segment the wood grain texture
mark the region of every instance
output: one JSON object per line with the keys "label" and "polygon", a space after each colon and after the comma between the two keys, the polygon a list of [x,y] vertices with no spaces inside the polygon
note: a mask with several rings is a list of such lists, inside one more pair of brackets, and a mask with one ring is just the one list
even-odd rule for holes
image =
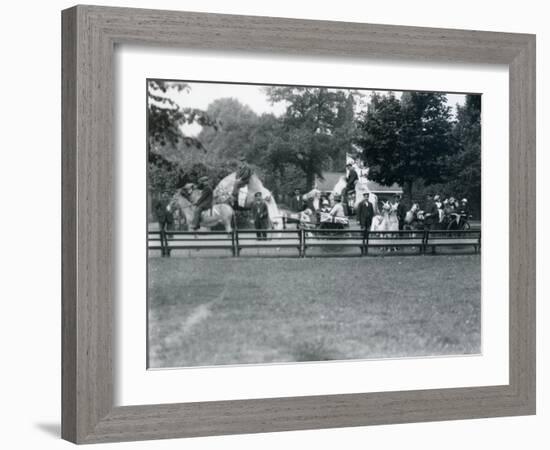
{"label": "wood grain texture", "polygon": [[[62,436],[71,442],[85,443],[261,432],[529,414],[535,413],[535,39],[533,35],[380,25],[85,6],[78,6],[63,12],[62,28],[63,130],[62,146],[63,200],[63,278],[62,311],[63,392]],[[113,119],[113,46],[120,43],[159,45],[201,50],[214,50],[338,58],[376,58],[442,62],[507,64],[510,74],[510,384],[503,386],[301,397],[160,405],[113,407],[113,372],[112,365],[114,290],[113,232],[114,202],[113,162],[115,158]]]}

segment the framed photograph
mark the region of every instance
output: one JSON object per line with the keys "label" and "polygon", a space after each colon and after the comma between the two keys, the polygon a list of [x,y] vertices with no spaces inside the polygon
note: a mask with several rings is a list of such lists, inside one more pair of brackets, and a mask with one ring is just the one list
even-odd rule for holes
{"label": "framed photograph", "polygon": [[262,432],[535,414],[535,39],[534,35],[87,6],[76,6],[62,12],[63,204],[62,436],[75,443],[88,443]]}

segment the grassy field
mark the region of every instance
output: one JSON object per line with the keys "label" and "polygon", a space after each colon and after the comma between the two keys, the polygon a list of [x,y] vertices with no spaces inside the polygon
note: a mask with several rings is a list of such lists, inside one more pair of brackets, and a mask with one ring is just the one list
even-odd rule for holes
{"label": "grassy field", "polygon": [[480,352],[480,255],[433,256],[401,256],[370,258],[332,258],[320,259],[260,258],[219,259],[209,258],[149,258],[149,367],[162,367],[355,359],[389,357],[470,354]]}

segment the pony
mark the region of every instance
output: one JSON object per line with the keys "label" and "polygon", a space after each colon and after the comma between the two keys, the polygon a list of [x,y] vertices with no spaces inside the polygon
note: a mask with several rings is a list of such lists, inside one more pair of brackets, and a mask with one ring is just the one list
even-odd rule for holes
{"label": "pony", "polygon": [[[174,210],[178,210],[185,219],[187,224],[192,223],[196,208],[193,203],[201,196],[201,190],[197,188],[194,184],[188,183],[179,191],[175,193],[170,203],[170,207]],[[201,226],[209,229],[217,225],[223,225],[225,229],[229,234],[232,230],[232,225],[234,221],[234,210],[230,205],[224,204],[214,204],[211,209],[202,212],[201,217]]]}

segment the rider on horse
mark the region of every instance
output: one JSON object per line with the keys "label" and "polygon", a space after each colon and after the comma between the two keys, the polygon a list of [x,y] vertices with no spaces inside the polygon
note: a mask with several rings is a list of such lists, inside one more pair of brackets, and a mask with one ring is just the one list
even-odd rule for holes
{"label": "rider on horse", "polygon": [[193,205],[196,207],[192,225],[193,230],[198,230],[200,227],[200,221],[202,212],[211,209],[213,205],[213,192],[212,188],[208,185],[209,180],[207,176],[201,176],[198,181],[198,188],[202,191],[200,196]]}
{"label": "rider on horse", "polygon": [[240,164],[238,169],[236,173],[236,180],[234,185],[232,194],[235,207],[238,207],[238,198],[240,189],[248,184],[252,175],[252,170],[246,161],[246,157],[242,154],[239,158]]}

